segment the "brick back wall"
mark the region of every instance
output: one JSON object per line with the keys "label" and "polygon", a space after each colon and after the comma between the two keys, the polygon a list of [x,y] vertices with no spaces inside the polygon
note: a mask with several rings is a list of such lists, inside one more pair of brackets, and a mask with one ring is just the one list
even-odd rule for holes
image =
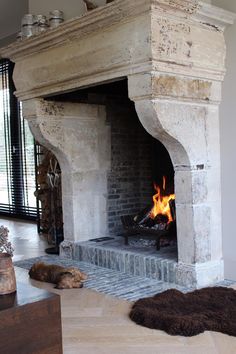
{"label": "brick back wall", "polygon": [[140,203],[140,210],[152,204],[153,186],[153,182],[152,159],[152,149],[153,139],[144,129],[140,122],[138,120],[138,137],[139,157],[138,162],[139,160],[139,181]]}
{"label": "brick back wall", "polygon": [[152,184],[152,171],[151,154],[152,138],[144,129],[141,125],[132,102],[118,102],[114,100],[107,103],[107,120],[111,127],[111,169],[108,175],[108,225],[109,233],[114,235],[123,231],[120,219],[121,215],[134,214],[138,212],[147,205],[151,203],[153,191]]}

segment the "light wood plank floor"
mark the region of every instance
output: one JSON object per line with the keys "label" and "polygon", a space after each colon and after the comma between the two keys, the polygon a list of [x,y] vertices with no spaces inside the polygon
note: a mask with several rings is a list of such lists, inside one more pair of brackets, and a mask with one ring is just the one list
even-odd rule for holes
{"label": "light wood plank floor", "polygon": [[[128,316],[130,303],[86,289],[81,289],[65,290],[61,291],[53,289],[53,285],[29,280],[27,271],[16,267],[17,279],[25,283],[29,282],[33,285],[60,294],[61,298],[62,312],[63,338],[64,354],[71,354],[165,354],[229,354],[236,354],[236,338],[218,333],[208,332],[192,338],[176,337],[172,337],[161,331],[151,330],[138,326],[129,320]],[[42,254],[45,247],[45,243],[42,239],[38,238],[35,225],[28,224],[24,226],[23,222],[12,221],[8,221],[8,223],[1,219],[0,223],[8,226],[10,230],[12,241],[15,247],[15,253],[17,257],[25,258],[34,257]]]}

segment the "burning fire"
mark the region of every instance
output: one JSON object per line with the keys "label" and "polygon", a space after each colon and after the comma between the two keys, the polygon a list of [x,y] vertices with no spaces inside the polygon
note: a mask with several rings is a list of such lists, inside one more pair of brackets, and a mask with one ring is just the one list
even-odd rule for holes
{"label": "burning fire", "polygon": [[[162,195],[161,190],[161,188],[155,184],[154,183],[154,187],[157,193],[153,196],[153,202],[154,204],[150,214],[150,216],[153,220],[159,214],[166,215],[168,218],[168,223],[172,222],[173,220],[169,203],[171,200],[175,200],[175,194],[166,195]],[[162,188],[164,192],[166,188],[166,178],[167,177],[163,176],[163,183]]]}

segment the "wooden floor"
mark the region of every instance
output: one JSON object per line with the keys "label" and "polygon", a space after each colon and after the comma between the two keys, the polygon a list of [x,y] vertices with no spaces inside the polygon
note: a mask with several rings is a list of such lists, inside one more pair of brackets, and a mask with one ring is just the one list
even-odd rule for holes
{"label": "wooden floor", "polygon": [[0,225],[6,226],[9,230],[9,236],[14,248],[14,254],[13,261],[16,261],[35,257],[45,255],[44,249],[49,247],[44,236],[38,236],[36,223],[31,222],[12,219],[6,219],[0,218]]}
{"label": "wooden floor", "polygon": [[[29,282],[35,286],[52,291],[61,295],[64,353],[68,354],[157,354],[177,354],[181,353],[190,354],[224,354],[236,354],[236,338],[225,335],[219,333],[209,332],[191,338],[177,337],[170,336],[161,331],[151,330],[138,326],[129,320],[128,316],[130,305],[128,302],[120,300],[86,289],[81,289],[65,290],[61,291],[53,289],[52,285],[29,280],[26,271],[17,267],[16,271],[18,279],[25,283]],[[12,222],[7,222],[1,219],[0,224],[7,225],[11,233],[11,238],[15,248],[15,258],[20,259],[34,257],[42,254],[46,245],[43,239],[38,238],[35,225]]]}

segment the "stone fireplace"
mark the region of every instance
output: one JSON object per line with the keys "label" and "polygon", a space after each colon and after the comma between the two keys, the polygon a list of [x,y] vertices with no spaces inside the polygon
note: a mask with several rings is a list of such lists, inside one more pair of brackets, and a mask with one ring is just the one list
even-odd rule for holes
{"label": "stone fireplace", "polygon": [[[24,117],[28,120],[35,138],[43,145],[54,152],[61,166],[65,241],[73,246],[77,242],[108,235],[115,228],[114,213],[118,210],[111,210],[111,201],[117,198],[111,191],[114,180],[115,133],[111,134],[112,124],[116,122],[117,135],[121,134],[121,130],[131,130],[127,136],[136,144],[139,136],[139,154],[145,162],[145,139],[155,139],[165,146],[173,163],[176,200],[178,259],[176,270],[176,280],[178,284],[204,286],[223,279],[221,219],[220,157],[218,109],[221,98],[221,86],[225,71],[225,54],[224,27],[233,23],[234,15],[228,12],[196,0],[116,0],[81,17],[70,20],[55,29],[2,49],[1,56],[11,59],[15,64],[14,77],[17,97],[22,101]],[[116,104],[100,91],[88,89],[104,85],[115,85],[119,81],[127,82],[129,100],[125,104],[116,97]],[[139,178],[139,194],[143,191],[142,202],[136,207],[140,207],[149,193],[150,180],[146,178],[150,171],[147,163],[144,178]],[[134,117],[135,124],[123,124],[119,117]],[[80,91],[86,92],[86,99],[67,99],[71,95],[80,97]],[[132,187],[136,176],[129,176]],[[145,129],[145,135],[139,135],[140,128]],[[114,122],[110,121],[112,111]]]}

